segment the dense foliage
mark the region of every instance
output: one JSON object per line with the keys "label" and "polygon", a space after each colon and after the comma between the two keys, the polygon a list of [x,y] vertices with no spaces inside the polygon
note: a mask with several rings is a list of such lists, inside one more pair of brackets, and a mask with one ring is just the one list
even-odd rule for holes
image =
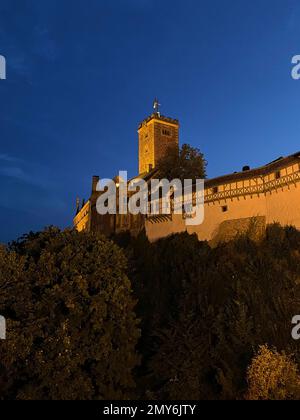
{"label": "dense foliage", "polygon": [[[150,244],[143,233],[135,239],[126,234],[114,238],[115,243],[95,235],[50,229],[35,235],[29,235],[9,249],[0,248],[0,313],[8,319],[8,339],[0,344],[0,379],[1,399],[104,399],[126,398],[183,400],[220,399],[300,399],[299,384],[300,355],[298,342],[291,338],[292,319],[300,311],[300,232],[293,228],[273,225],[268,228],[264,237],[255,241],[246,235],[212,248],[205,242],[199,242],[196,236],[181,234]],[[143,333],[139,340],[139,327]]]}
{"label": "dense foliage", "polygon": [[61,232],[56,229],[49,229],[39,234],[31,234],[14,244],[9,252],[1,247],[0,254],[0,313],[6,317],[8,325],[8,339],[0,343],[0,368],[1,398],[12,399],[101,399],[124,398],[129,396],[134,385],[132,370],[138,363],[135,347],[139,334],[130,283],[125,273],[126,260],[121,250],[111,242],[101,237],[69,231]]}
{"label": "dense foliage", "polygon": [[183,144],[178,154],[178,149],[171,148],[165,157],[158,163],[157,168],[159,172],[159,179],[166,179],[170,180],[179,179],[183,182],[185,180],[190,179],[194,180],[199,179],[206,179],[206,171],[207,163],[203,155],[200,150],[191,146],[187,144]]}
{"label": "dense foliage", "polygon": [[258,243],[244,236],[210,250],[208,244],[199,242],[196,237],[185,234],[177,235],[153,244],[141,237],[122,245],[127,249],[131,270],[130,274],[139,303],[138,314],[143,320],[143,334],[140,350],[143,355],[143,370],[139,379],[144,386],[145,394],[160,399],[231,399],[244,398],[247,388],[247,370],[256,351],[261,345],[267,344],[273,348],[294,355],[296,362],[300,362],[299,344],[291,338],[291,320],[300,309],[300,233],[293,228],[273,225],[268,228],[264,238]]}
{"label": "dense foliage", "polygon": [[257,354],[254,358],[248,371],[248,379],[249,389],[246,398],[249,400],[300,400],[300,380],[299,369],[297,365],[294,361],[291,356],[287,356],[283,351],[280,355],[276,350],[272,350],[265,346],[261,346]]}

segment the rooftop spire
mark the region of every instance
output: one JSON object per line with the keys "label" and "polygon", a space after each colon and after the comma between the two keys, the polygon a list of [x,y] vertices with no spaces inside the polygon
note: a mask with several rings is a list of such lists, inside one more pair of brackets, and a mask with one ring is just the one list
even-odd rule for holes
{"label": "rooftop spire", "polygon": [[153,103],[153,107],[156,115],[157,114],[159,116],[160,116],[160,112],[159,110],[161,105],[158,100],[156,97]]}

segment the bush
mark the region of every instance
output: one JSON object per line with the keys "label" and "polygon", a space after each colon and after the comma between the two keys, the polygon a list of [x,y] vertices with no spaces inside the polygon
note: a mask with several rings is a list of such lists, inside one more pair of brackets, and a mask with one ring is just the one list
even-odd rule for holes
{"label": "bush", "polygon": [[300,400],[300,378],[297,365],[290,356],[286,355],[283,351],[280,355],[276,350],[269,349],[268,346],[261,346],[257,354],[254,358],[248,372],[248,379],[249,389],[246,398],[249,400]]}
{"label": "bush", "polygon": [[64,400],[87,399],[119,399],[126,398],[134,388],[132,369],[139,363],[135,348],[139,335],[138,325],[134,310],[135,302],[132,296],[130,282],[126,275],[126,260],[121,250],[111,242],[102,237],[70,231],[61,232],[57,229],[51,228],[41,233],[29,235],[13,245],[10,251],[0,250],[0,313],[6,317],[8,326],[7,340],[1,344],[0,365],[1,399],[60,399]]}

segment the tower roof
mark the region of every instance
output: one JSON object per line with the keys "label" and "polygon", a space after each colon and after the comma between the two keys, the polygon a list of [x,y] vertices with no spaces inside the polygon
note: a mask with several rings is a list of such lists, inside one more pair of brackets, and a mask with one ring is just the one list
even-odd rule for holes
{"label": "tower roof", "polygon": [[145,125],[149,123],[149,122],[153,120],[157,120],[161,122],[165,122],[171,124],[179,126],[179,120],[177,119],[175,119],[161,115],[157,114],[158,113],[154,113],[148,117],[140,123],[138,129],[141,129],[143,125]]}
{"label": "tower roof", "polygon": [[161,105],[158,100],[159,99],[155,98],[153,104],[154,113],[153,113],[139,124],[139,130],[145,125],[146,125],[153,120],[157,120],[158,121],[163,122],[174,125],[179,126],[179,121],[180,120],[171,118],[161,115],[160,111],[160,107]]}

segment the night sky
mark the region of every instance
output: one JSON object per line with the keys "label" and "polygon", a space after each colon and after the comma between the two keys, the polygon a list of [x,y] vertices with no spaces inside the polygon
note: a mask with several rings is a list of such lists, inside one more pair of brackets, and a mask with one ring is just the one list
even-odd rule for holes
{"label": "night sky", "polygon": [[291,78],[291,58],[300,52],[300,4],[299,0],[57,0],[0,0],[0,53],[7,59],[7,80],[0,80],[1,115],[0,156],[0,242],[9,241],[31,230],[38,230],[47,225],[70,226],[74,215],[76,196],[89,198],[92,174],[111,178],[121,170],[128,170],[130,176],[137,175],[137,124],[152,112],[152,103],[155,96],[161,101],[163,114],[181,120],[181,141],[201,148],[209,162],[208,173],[211,177],[240,170],[243,165],[259,166],[281,156],[297,152],[300,148],[300,82]]}

